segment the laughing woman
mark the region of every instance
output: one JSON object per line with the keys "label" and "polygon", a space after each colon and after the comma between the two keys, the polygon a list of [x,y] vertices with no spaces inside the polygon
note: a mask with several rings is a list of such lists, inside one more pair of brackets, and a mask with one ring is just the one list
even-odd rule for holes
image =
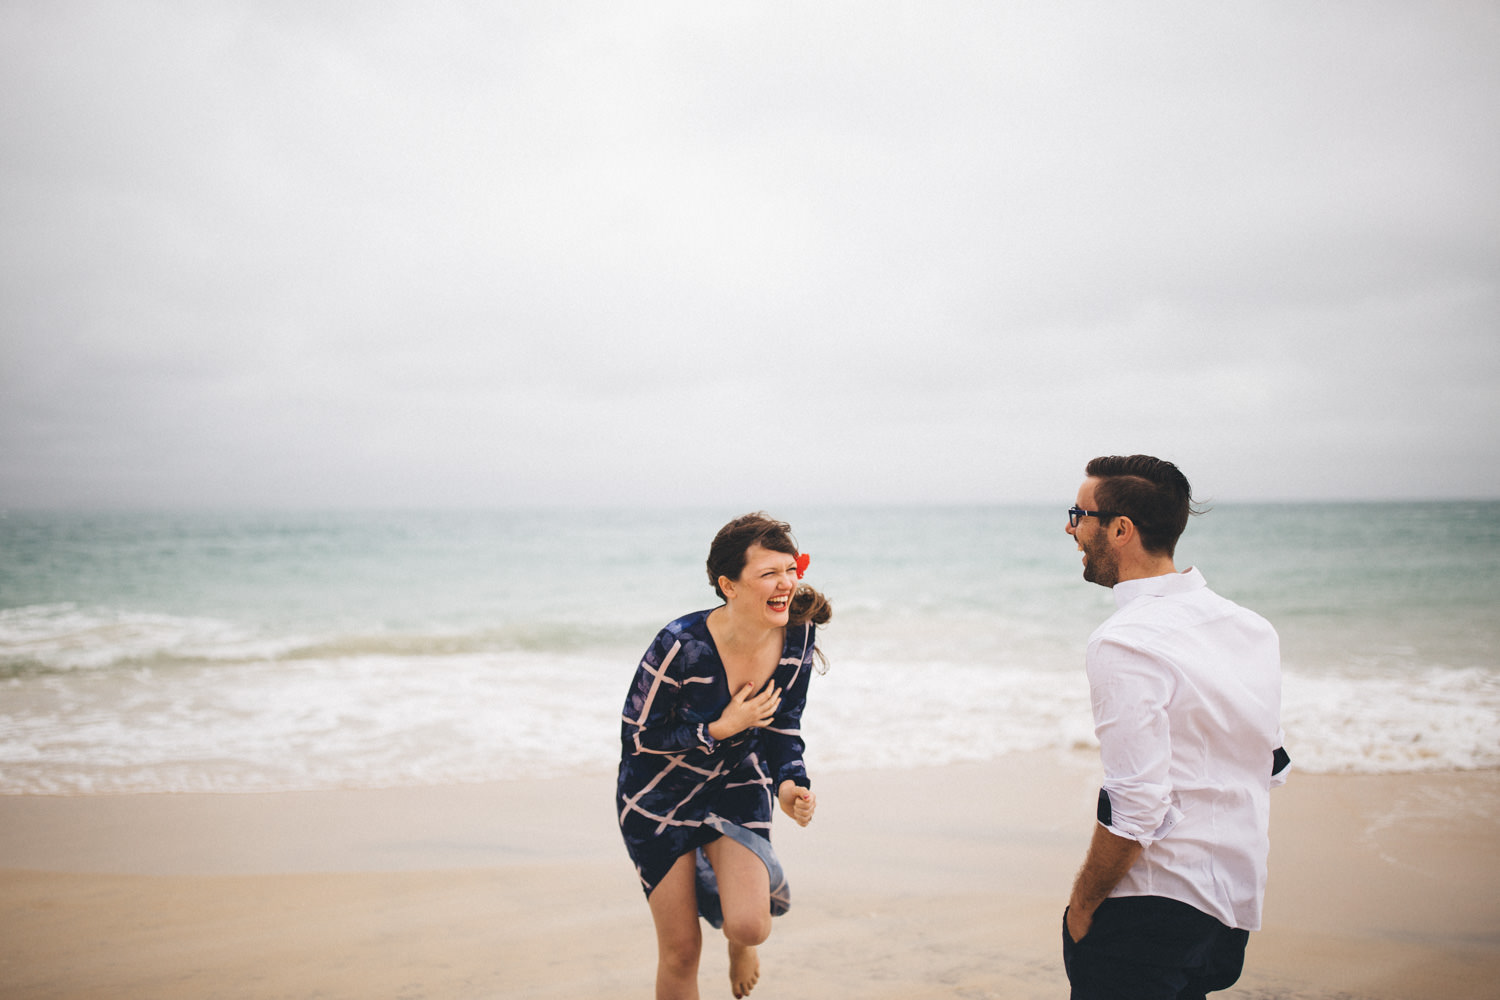
{"label": "laughing woman", "polygon": [[707,562],[708,578],[724,604],[679,618],[662,629],[642,659],[624,706],[616,807],[626,847],[638,870],[654,921],[658,945],[656,1000],[698,998],[697,975],[702,943],[700,913],[727,937],[732,995],[746,997],[760,976],[757,948],[770,934],[772,916],[785,911],[789,900],[786,881],[769,841],[773,801],[802,827],[812,819],[816,803],[804,766],[800,722],[815,653],[815,626],[829,621],[832,607],[814,588],[798,583],[809,562],[793,541],[788,524],[750,513],[725,525],[713,540]]}

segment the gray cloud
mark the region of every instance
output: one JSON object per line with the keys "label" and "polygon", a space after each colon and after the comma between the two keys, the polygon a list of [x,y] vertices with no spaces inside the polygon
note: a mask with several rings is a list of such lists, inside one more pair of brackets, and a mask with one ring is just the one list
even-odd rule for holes
{"label": "gray cloud", "polygon": [[1071,497],[1081,463],[1096,452],[1147,450],[1171,456],[1220,498],[1500,495],[1500,193],[1500,17],[1489,3],[1242,6],[1077,4],[1018,11],[979,5],[665,5],[642,11],[613,5],[99,4],[11,4],[0,19],[0,504],[371,504],[1001,500]]}

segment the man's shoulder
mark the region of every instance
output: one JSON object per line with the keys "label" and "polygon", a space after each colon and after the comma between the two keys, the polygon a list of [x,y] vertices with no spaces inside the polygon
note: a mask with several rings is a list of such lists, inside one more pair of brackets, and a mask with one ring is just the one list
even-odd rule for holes
{"label": "man's shoulder", "polygon": [[1239,620],[1249,627],[1274,631],[1268,621],[1257,613],[1219,594],[1205,585],[1192,589],[1162,594],[1148,594],[1137,597],[1119,608],[1097,628],[1090,638],[1090,644],[1105,640],[1131,646],[1147,644],[1156,637],[1196,626],[1227,619]]}

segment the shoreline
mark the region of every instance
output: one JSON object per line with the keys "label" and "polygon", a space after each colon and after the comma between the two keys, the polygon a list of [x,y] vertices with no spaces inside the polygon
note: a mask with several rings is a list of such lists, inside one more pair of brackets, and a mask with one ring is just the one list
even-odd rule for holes
{"label": "shoreline", "polygon": [[[7,997],[349,997],[647,997],[654,968],[654,938],[647,909],[611,814],[613,773],[574,778],[363,791],[0,798],[0,982]],[[815,776],[819,814],[806,830],[779,820],[775,844],[792,881],[793,904],[762,951],[764,971],[756,996],[825,998],[1056,997],[1067,993],[1058,940],[1063,903],[1091,831],[1098,766],[1084,754],[1038,753],[981,763]],[[1500,968],[1500,771],[1409,775],[1297,775],[1272,794],[1272,851],[1264,928],[1252,937],[1244,976],[1224,997],[1371,1000],[1491,996]],[[727,995],[722,941],[707,927],[700,981],[705,997]]]}

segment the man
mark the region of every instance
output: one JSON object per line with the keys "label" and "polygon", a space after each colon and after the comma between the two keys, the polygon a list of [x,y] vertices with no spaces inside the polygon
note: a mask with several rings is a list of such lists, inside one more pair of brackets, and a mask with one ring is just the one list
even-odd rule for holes
{"label": "man", "polygon": [[1190,483],[1174,464],[1146,455],[1098,457],[1089,463],[1066,529],[1083,553],[1084,579],[1113,589],[1117,610],[1089,639],[1086,667],[1105,777],[1099,798],[1098,823],[1064,917],[1064,960],[1075,1000],[1142,998],[1196,999],[1234,984],[1240,973],[1249,932],[1260,927],[1268,855],[1269,788],[1284,781],[1287,758],[1281,747],[1279,641],[1267,621],[1212,592],[1197,569],[1176,572],[1174,548],[1192,510]]}

